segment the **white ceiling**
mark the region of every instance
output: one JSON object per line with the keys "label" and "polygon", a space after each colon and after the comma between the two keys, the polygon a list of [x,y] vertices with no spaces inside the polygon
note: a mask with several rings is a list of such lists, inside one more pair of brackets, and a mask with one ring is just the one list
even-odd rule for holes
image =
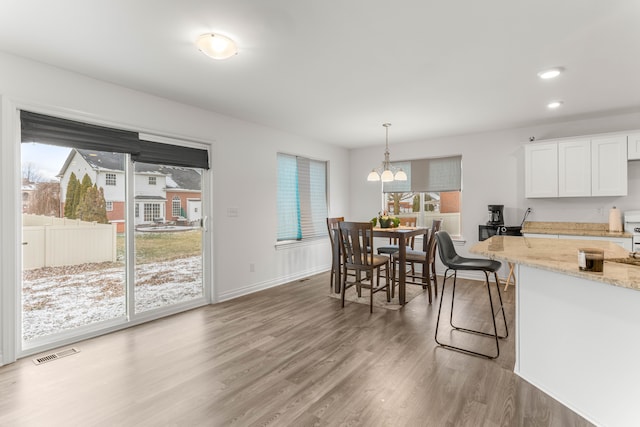
{"label": "white ceiling", "polygon": [[[391,122],[390,143],[539,124],[554,121],[640,110],[640,0],[625,0],[237,0],[0,0],[0,50],[29,58],[117,84],[336,145],[352,147],[385,143],[383,122]],[[199,34],[215,30],[236,39],[241,53],[226,61],[212,61],[197,50],[193,42]],[[553,81],[541,81],[535,73],[550,66],[563,66],[567,72]],[[565,106],[553,112],[546,108],[547,102],[561,98]]]}

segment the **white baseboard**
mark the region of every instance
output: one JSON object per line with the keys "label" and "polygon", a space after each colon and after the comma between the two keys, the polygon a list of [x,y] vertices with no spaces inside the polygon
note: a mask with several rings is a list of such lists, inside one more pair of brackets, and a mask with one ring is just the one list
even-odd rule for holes
{"label": "white baseboard", "polygon": [[218,294],[218,302],[222,302],[263,290],[273,287],[278,286],[308,277],[317,274],[330,270],[330,265],[323,265],[307,270],[261,282],[248,285],[241,288],[228,291]]}

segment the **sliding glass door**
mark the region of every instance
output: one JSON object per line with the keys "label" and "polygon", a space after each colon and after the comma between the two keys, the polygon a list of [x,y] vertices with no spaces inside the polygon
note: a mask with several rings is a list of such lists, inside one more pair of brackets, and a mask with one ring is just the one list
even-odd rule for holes
{"label": "sliding glass door", "polygon": [[208,150],[143,140],[138,134],[31,113],[21,112],[22,136],[21,153],[22,171],[20,216],[22,240],[20,302],[21,309],[16,324],[20,332],[22,345],[18,352],[24,354],[50,348],[85,337],[166,315],[207,303],[204,284],[205,272],[205,233],[203,226],[204,191],[208,166]]}
{"label": "sliding glass door", "polygon": [[202,229],[202,169],[177,167],[136,162],[134,166],[135,174],[135,213],[135,309],[137,313],[186,302],[203,296]]}
{"label": "sliding glass door", "polygon": [[[21,154],[22,166],[21,198],[22,238],[22,339],[27,345],[45,341],[49,337],[119,318],[124,319],[126,315],[126,252],[124,242],[126,199],[125,193],[124,154],[32,143],[23,145]],[[107,166],[110,172],[106,174],[100,170]]]}

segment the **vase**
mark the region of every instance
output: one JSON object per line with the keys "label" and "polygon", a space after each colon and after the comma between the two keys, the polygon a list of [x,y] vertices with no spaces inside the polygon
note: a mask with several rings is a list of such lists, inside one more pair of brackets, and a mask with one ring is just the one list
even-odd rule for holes
{"label": "vase", "polygon": [[379,224],[381,228],[390,228],[393,222],[391,218],[387,218],[387,219],[380,218],[379,220]]}

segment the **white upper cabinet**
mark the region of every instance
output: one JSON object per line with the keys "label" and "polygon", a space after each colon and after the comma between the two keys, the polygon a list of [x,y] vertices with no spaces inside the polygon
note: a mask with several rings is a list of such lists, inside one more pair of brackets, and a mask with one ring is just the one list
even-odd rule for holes
{"label": "white upper cabinet", "polygon": [[613,135],[593,138],[591,141],[592,159],[592,196],[626,196],[628,192],[627,187],[628,176],[627,175],[627,139],[626,135]]}
{"label": "white upper cabinet", "polygon": [[[525,197],[530,198],[610,196],[627,196],[627,140],[633,140],[626,134],[609,134],[559,140],[525,145]],[[637,146],[640,151],[640,134],[636,134]]]}
{"label": "white upper cabinet", "polygon": [[558,197],[583,197],[592,195],[591,187],[592,183],[591,142],[588,138],[568,141],[558,143]]}
{"label": "white upper cabinet", "polygon": [[525,196],[529,198],[558,197],[558,145],[555,143],[538,143],[525,146]]}
{"label": "white upper cabinet", "polygon": [[640,160],[640,132],[636,132],[638,133],[633,133],[628,135],[628,160]]}

